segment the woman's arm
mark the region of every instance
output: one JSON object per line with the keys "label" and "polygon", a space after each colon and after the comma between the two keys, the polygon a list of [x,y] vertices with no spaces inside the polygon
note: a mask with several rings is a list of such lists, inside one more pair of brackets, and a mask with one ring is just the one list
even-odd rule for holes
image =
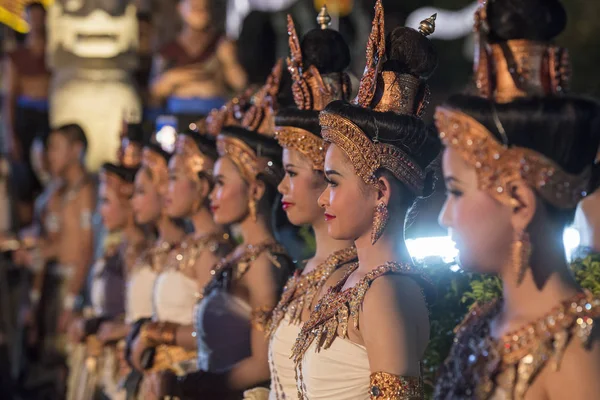
{"label": "woman's arm", "polygon": [[270,376],[268,361],[268,340],[265,335],[264,326],[259,325],[261,321],[260,314],[266,310],[272,310],[277,303],[279,290],[277,282],[277,277],[279,272],[269,259],[266,254],[262,254],[251,266],[240,282],[247,289],[249,296],[249,302],[255,316],[251,330],[251,356],[237,363],[229,372],[227,378],[228,387],[233,390],[242,390],[250,388],[269,380]]}
{"label": "woman's arm", "polygon": [[229,87],[233,89],[234,92],[240,92],[245,89],[247,82],[247,75],[237,59],[235,44],[231,41],[226,39],[221,42],[217,51],[217,55],[223,66],[223,71],[225,76],[225,80]]}
{"label": "woman's arm", "polygon": [[[393,390],[408,386],[414,388],[414,392],[411,396],[403,397],[394,396],[393,391],[387,394],[392,399],[409,399],[415,397],[415,393],[419,393],[420,362],[428,342],[429,332],[428,312],[425,301],[419,286],[414,280],[405,276],[397,276],[387,275],[375,280],[365,295],[362,310],[359,314],[359,329],[367,350],[371,374],[371,387],[377,386],[382,390],[386,387]],[[384,393],[383,397],[388,398]]]}

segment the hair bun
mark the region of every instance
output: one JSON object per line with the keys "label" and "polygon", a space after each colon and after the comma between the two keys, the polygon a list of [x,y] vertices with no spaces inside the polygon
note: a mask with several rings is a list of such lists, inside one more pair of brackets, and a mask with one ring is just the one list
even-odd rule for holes
{"label": "hair bun", "polygon": [[503,41],[515,39],[527,39],[537,41],[549,41],[558,35],[564,30],[567,20],[567,14],[562,4],[557,0],[489,0],[487,7],[487,18],[490,30],[490,42]]}
{"label": "hair bun", "polygon": [[432,42],[421,33],[414,29],[407,27],[396,27],[386,38],[386,52],[387,60],[384,65],[383,70],[393,71],[399,73],[407,73],[423,79],[427,79],[432,75],[436,68],[438,63],[438,55]]}
{"label": "hair bun", "polygon": [[343,72],[350,64],[350,51],[346,42],[340,33],[334,30],[328,29],[313,29],[303,36],[301,43],[301,48],[304,66],[305,70],[309,65],[314,65],[322,75],[326,74]]}

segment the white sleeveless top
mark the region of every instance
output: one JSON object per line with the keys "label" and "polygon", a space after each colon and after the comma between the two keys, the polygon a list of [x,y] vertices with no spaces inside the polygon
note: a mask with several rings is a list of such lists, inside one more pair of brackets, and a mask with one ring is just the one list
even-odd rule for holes
{"label": "white sleeveless top", "polygon": [[304,391],[305,397],[311,400],[369,400],[370,380],[371,373],[366,348],[347,339],[336,337],[329,348],[317,352],[314,341],[304,355],[302,363],[302,373],[305,386]]}
{"label": "white sleeveless top", "polygon": [[198,295],[198,289],[195,281],[176,269],[169,269],[160,273],[156,279],[153,298],[154,308],[154,319],[160,321],[165,321],[175,323],[182,325],[191,325],[193,321],[193,313]]}
{"label": "white sleeveless top", "polygon": [[293,399],[297,399],[297,388],[294,361],[290,358],[291,350],[300,331],[301,324],[290,324],[290,319],[287,314],[279,324],[273,335],[269,345],[269,362],[271,373],[271,386],[269,400]]}
{"label": "white sleeveless top", "polygon": [[153,289],[158,274],[148,265],[141,265],[135,267],[130,276],[127,285],[126,310],[126,323],[132,323],[142,318],[150,318],[153,314]]}

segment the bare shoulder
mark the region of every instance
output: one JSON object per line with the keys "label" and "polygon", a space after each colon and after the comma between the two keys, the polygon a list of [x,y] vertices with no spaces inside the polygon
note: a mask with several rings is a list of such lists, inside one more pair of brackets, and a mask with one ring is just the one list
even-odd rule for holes
{"label": "bare shoulder", "polygon": [[85,184],[80,190],[78,198],[80,204],[82,208],[93,208],[95,204],[96,200],[96,188],[93,182],[90,181]]}
{"label": "bare shoulder", "polygon": [[414,279],[406,275],[392,274],[386,274],[374,280],[371,284],[369,289],[366,293],[364,300],[364,307],[367,308],[393,307],[399,309],[403,308],[412,309],[416,304],[425,302],[421,287]]}
{"label": "bare shoulder", "polygon": [[549,372],[544,381],[550,400],[567,398],[571,400],[600,399],[600,381],[597,376],[600,376],[600,329],[598,325],[600,321],[597,320],[586,346],[575,333],[563,354],[558,370]]}

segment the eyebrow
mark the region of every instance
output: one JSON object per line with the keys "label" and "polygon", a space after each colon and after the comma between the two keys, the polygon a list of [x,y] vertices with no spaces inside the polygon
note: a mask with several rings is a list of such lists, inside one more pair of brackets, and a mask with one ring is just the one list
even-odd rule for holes
{"label": "eyebrow", "polygon": [[288,163],[283,166],[286,168],[293,167],[295,168],[296,166],[295,165],[291,163]]}
{"label": "eyebrow", "polygon": [[325,173],[327,175],[334,175],[343,176],[342,174],[335,170],[326,170]]}
{"label": "eyebrow", "polygon": [[460,180],[452,176],[446,176],[444,179],[445,182],[448,183],[460,183]]}

